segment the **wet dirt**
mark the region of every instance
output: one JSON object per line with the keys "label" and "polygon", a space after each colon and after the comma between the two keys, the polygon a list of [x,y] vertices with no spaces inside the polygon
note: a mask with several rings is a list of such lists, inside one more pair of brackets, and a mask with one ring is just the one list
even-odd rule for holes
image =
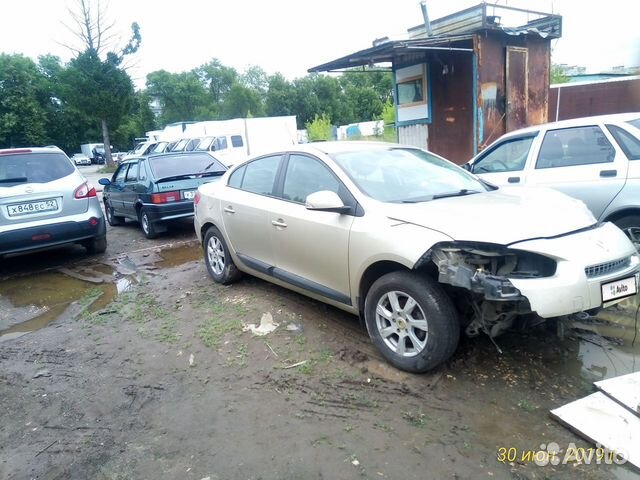
{"label": "wet dirt", "polygon": [[[143,478],[228,479],[387,478],[391,479],[456,478],[635,478],[626,467],[587,465],[538,466],[529,462],[497,462],[499,447],[534,450],[553,440],[564,448],[571,442],[588,448],[588,444],[548,418],[548,411],[592,391],[591,381],[636,369],[637,343],[632,346],[633,306],[604,312],[561,341],[546,327],[527,333],[511,332],[497,339],[504,353],[500,356],[487,338],[463,339],[454,357],[444,367],[425,375],[411,375],[391,368],[374,348],[355,317],[249,276],[229,287],[212,284],[201,259],[201,249],[192,244],[164,250],[144,249],[104,261],[68,267],[74,275],[101,278],[103,283],[88,282],[57,271],[47,272],[47,281],[28,276],[0,284],[0,302],[17,310],[58,317],[32,332],[0,343],[0,406],[3,427],[0,431],[0,478],[89,478],[108,479]],[[249,323],[258,324],[268,311],[279,328],[260,338],[242,329]]]}

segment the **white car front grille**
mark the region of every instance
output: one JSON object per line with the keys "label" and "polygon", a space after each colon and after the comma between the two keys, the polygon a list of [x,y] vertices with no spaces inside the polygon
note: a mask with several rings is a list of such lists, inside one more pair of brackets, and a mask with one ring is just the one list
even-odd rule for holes
{"label": "white car front grille", "polygon": [[631,261],[631,256],[608,262],[585,267],[585,273],[588,278],[592,278],[604,276],[626,269],[630,265]]}

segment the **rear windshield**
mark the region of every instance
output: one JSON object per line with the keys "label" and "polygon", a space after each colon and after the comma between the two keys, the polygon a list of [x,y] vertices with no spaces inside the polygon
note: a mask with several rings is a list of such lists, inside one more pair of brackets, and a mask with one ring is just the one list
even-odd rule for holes
{"label": "rear windshield", "polygon": [[7,187],[20,184],[33,183],[47,183],[67,176],[74,172],[74,167],[65,155],[61,153],[31,153],[27,154],[0,155],[0,187]]}
{"label": "rear windshield", "polygon": [[222,172],[226,171],[226,167],[207,153],[201,154],[173,155],[149,157],[149,163],[155,178],[158,179],[169,177],[185,175],[208,172]]}

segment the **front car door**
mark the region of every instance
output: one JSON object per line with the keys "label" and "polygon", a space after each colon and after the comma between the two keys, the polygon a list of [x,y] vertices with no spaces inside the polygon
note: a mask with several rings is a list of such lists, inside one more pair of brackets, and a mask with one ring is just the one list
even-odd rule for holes
{"label": "front car door", "polygon": [[471,171],[483,178],[496,185],[520,184],[524,184],[526,180],[526,167],[528,158],[531,154],[532,148],[538,132],[530,133],[508,138],[497,142],[477,157],[474,161],[471,167]]}
{"label": "front car door", "polygon": [[123,191],[125,183],[125,179],[129,166],[128,162],[120,165],[114,174],[108,187],[108,194],[107,199],[114,211],[114,214],[121,215],[123,211]]}
{"label": "front car door", "polygon": [[137,198],[138,174],[139,160],[134,160],[129,163],[129,168],[126,174],[124,184],[122,191],[122,200],[124,213],[130,216],[135,216],[135,206]]}
{"label": "front car door", "polygon": [[351,304],[348,267],[349,237],[351,226],[355,217],[351,214],[308,210],[305,206],[305,200],[309,194],[326,190],[337,193],[345,205],[351,205],[355,213],[356,202],[341,182],[321,160],[306,154],[290,154],[285,164],[283,179],[279,183],[278,193],[281,198],[272,208],[269,213],[272,243],[275,250],[275,265],[274,276],[313,293],[318,294],[344,304]]}
{"label": "front car door", "polygon": [[275,261],[270,234],[271,226],[269,213],[280,200],[274,198],[275,183],[283,155],[272,155],[256,159],[247,163],[233,172],[229,178],[227,186],[221,195],[220,204],[224,227],[230,245],[242,262],[249,267],[266,274],[270,274]]}
{"label": "front car door", "polygon": [[527,185],[554,188],[582,201],[588,206],[596,218],[600,217],[608,205],[624,186],[627,177],[628,161],[626,157],[607,132],[603,131],[600,125],[588,125],[557,129],[549,129],[544,133],[535,162],[528,171]]}

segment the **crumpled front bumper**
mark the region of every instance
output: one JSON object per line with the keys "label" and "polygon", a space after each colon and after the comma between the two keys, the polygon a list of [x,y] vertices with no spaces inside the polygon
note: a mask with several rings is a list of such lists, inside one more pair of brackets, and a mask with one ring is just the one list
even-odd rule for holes
{"label": "crumpled front bumper", "polygon": [[[633,276],[636,276],[636,285],[640,285],[640,260],[635,249],[623,232],[611,223],[605,223],[593,229],[555,238],[524,241],[510,245],[511,248],[538,253],[554,259],[557,263],[556,273],[550,277],[524,279],[510,278],[511,283],[529,300],[532,310],[545,319],[589,310],[603,306],[601,286],[605,283]],[[601,275],[588,276],[586,272],[587,267],[605,264],[628,258],[629,262],[616,269]],[[603,305],[613,305],[615,301]]]}

